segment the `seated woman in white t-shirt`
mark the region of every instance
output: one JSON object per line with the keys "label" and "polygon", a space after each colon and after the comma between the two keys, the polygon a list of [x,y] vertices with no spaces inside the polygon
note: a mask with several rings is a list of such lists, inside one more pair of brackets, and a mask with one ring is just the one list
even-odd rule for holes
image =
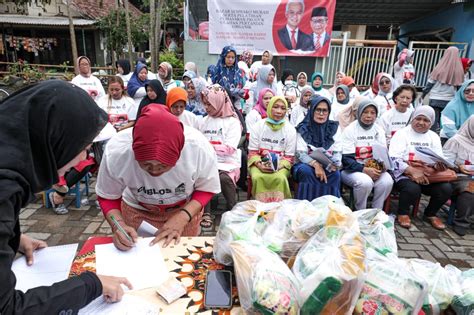
{"label": "seated woman in white t-shirt", "polygon": [[348,127],[344,129],[342,139],[342,150],[343,155],[342,159],[343,169],[341,175],[343,183],[353,188],[355,203],[355,210],[367,209],[367,200],[372,190],[373,192],[372,208],[382,209],[385,200],[391,192],[393,181],[390,175],[385,171],[378,169],[367,163],[372,159],[372,146],[376,143],[383,146],[386,146],[385,136],[383,128],[376,123],[378,109],[376,104],[368,98],[365,97],[360,101],[357,113],[357,120],[351,123]]}
{"label": "seated woman in white t-shirt", "polygon": [[219,174],[222,192],[226,201],[226,209],[231,210],[236,203],[236,184],[240,177],[241,157],[241,152],[238,147],[241,136],[242,127],[227,92],[219,85],[215,84],[208,87],[202,92],[202,98],[205,109],[208,115],[204,117],[200,127],[200,130],[209,141],[213,147],[217,155]]}
{"label": "seated woman in white t-shirt", "polygon": [[80,56],[77,60],[78,72],[79,74],[72,79],[71,83],[78,86],[84,90],[96,101],[105,95],[105,91],[100,81],[97,77],[93,76],[91,70],[91,63],[88,57],[84,56]]}
{"label": "seated woman in white t-shirt", "polygon": [[393,136],[395,132],[403,128],[408,125],[412,114],[414,109],[411,103],[415,100],[416,96],[416,92],[415,88],[411,85],[403,84],[396,89],[393,93],[394,107],[387,111],[380,117],[379,121],[380,125],[384,128],[388,147],[390,145],[390,141]]}
{"label": "seated woman in white t-shirt", "polygon": [[290,118],[290,123],[295,127],[304,119],[307,113],[310,106],[310,101],[314,94],[313,90],[310,86],[306,86],[301,89],[301,95],[299,100],[299,104],[294,107],[291,111]]}
{"label": "seated woman in white t-shirt", "polygon": [[148,73],[148,70],[146,65],[140,62],[136,66],[135,70],[128,83],[127,90],[128,94],[133,98],[136,105],[139,106],[143,98],[147,95],[146,86],[149,81],[147,77]]}
{"label": "seated woman in white t-shirt", "polygon": [[269,88],[265,88],[260,90],[258,98],[256,105],[252,108],[245,118],[247,133],[247,139],[254,129],[255,125],[261,120],[266,118],[267,116],[266,110],[269,103],[272,97],[275,96],[275,91]]}
{"label": "seated woman in white t-shirt", "polygon": [[314,93],[321,96],[326,98],[332,103],[333,99],[333,95],[328,91],[330,90],[323,88],[324,82],[324,78],[323,74],[319,72],[314,72],[311,78],[311,85],[314,90]]}
{"label": "seated woman in white t-shirt", "polygon": [[116,75],[120,77],[123,80],[125,88],[126,88],[131,77],[132,76],[131,67],[129,60],[125,59],[121,59],[117,61],[116,62],[117,73]]}
{"label": "seated woman in white t-shirt", "polygon": [[332,104],[331,105],[331,112],[329,118],[330,120],[337,121],[338,114],[344,109],[351,106],[350,95],[349,88],[345,85],[338,85],[335,91],[335,96]]}
{"label": "seated woman in white t-shirt", "polygon": [[[176,245],[182,236],[197,236],[200,232],[200,224],[203,208],[220,189],[216,155],[208,140],[196,129],[185,126],[163,106],[146,106],[134,127],[118,133],[108,142],[102,161],[97,180],[96,191],[101,208],[114,233],[113,237],[115,246],[122,250],[130,250],[137,238],[137,229],[142,222],[146,221],[159,229],[150,246],[163,239],[165,247],[174,240]],[[112,217],[126,230],[128,237],[119,230]]]}
{"label": "seated woman in white t-shirt", "polygon": [[108,94],[99,99],[98,102],[99,107],[108,113],[109,121],[117,131],[119,131],[131,127],[136,119],[137,113],[137,108],[133,99],[128,96],[124,87],[124,83],[120,77],[116,76],[114,77],[110,77],[108,81]]}
{"label": "seated woman in white t-shirt", "polygon": [[[415,110],[410,124],[399,131],[393,136],[389,150],[389,155],[394,161],[394,167],[393,174],[395,181],[395,186],[399,193],[399,202],[397,214],[397,220],[402,227],[407,228],[411,227],[411,221],[409,215],[410,208],[413,208],[422,193],[430,196],[430,201],[424,211],[423,219],[431,224],[435,229],[444,229],[446,225],[437,217],[437,213],[441,207],[450,197],[453,191],[451,184],[447,182],[430,184],[428,179],[422,169],[416,168],[417,164],[423,164],[417,156],[415,148],[420,147],[429,148],[437,154],[443,156],[440,137],[433,131],[429,129],[435,121],[435,112],[433,108],[429,106],[419,106]],[[448,167],[442,163],[436,163],[434,166],[436,170],[444,170]]]}
{"label": "seated woman in white t-shirt", "polygon": [[185,110],[188,97],[188,93],[184,89],[179,87],[176,87],[168,91],[166,99],[166,105],[171,113],[179,118],[179,119],[183,124],[194,128],[199,130],[200,124],[202,117],[196,115],[189,111]]}

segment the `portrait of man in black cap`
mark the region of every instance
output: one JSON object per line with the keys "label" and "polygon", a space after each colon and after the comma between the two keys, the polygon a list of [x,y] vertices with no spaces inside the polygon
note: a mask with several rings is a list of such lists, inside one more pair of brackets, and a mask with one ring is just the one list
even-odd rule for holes
{"label": "portrait of man in black cap", "polygon": [[287,20],[286,25],[282,28],[278,30],[278,36],[281,42],[286,49],[291,50],[298,50],[309,51],[314,50],[311,36],[301,31],[298,27],[302,19],[304,12],[305,7],[304,0],[288,0],[286,5],[285,16]]}
{"label": "portrait of man in black cap", "polygon": [[313,31],[312,36],[312,50],[316,52],[321,51],[325,45],[330,44],[330,35],[326,31],[328,23],[328,18],[327,9],[324,7],[314,7],[312,11],[310,23],[311,27]]}

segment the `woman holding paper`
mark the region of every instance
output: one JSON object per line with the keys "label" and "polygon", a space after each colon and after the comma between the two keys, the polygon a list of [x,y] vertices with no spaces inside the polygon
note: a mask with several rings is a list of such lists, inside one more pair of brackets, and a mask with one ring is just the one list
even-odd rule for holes
{"label": "woman holding paper", "polygon": [[[130,250],[137,236],[136,231],[143,220],[155,226],[159,231],[152,243],[165,239],[164,245],[167,246],[173,239],[177,244],[182,236],[197,236],[200,232],[200,224],[203,208],[215,194],[220,192],[219,177],[215,152],[205,137],[198,130],[182,125],[178,118],[171,114],[165,106],[146,106],[133,129],[127,129],[119,133],[108,142],[100,167],[96,187],[97,196],[104,215],[114,231],[114,243],[120,250]],[[120,226],[127,232],[122,234]],[[113,223],[113,216],[117,222]]]}
{"label": "woman holding paper", "polygon": [[267,202],[273,202],[280,201],[291,196],[288,182],[288,178],[294,157],[296,144],[296,132],[294,128],[285,118],[288,107],[286,99],[280,96],[275,96],[271,99],[267,109],[267,118],[258,122],[250,135],[248,167],[252,182],[252,194],[256,200]]}
{"label": "woman holding paper", "polygon": [[456,212],[453,229],[458,235],[464,236],[472,221],[468,219],[474,212],[474,152],[474,115],[472,115],[461,127],[457,133],[447,141],[443,148],[444,156],[450,161],[454,162],[458,168],[458,172],[465,176],[459,176],[458,181],[452,183],[454,192],[457,196],[456,207]]}
{"label": "woman holding paper", "polygon": [[86,150],[94,138],[105,125],[107,121],[107,114],[97,106],[87,93],[77,86],[58,80],[53,80],[30,86],[12,95],[3,101],[0,108],[0,116],[3,120],[0,125],[1,149],[3,153],[0,160],[0,267],[0,314],[7,314],[72,314],[102,294],[110,303],[120,300],[123,294],[121,283],[131,288],[129,281],[124,278],[101,276],[88,272],[57,283],[51,286],[34,288],[25,292],[15,290],[16,279],[10,268],[17,252],[25,254],[28,266],[33,264],[33,251],[46,246],[44,242],[32,239],[20,232],[19,212],[21,208],[26,206],[33,194],[49,188],[61,176],[74,165],[86,158]]}
{"label": "woman holding paper", "polygon": [[242,127],[227,92],[219,85],[213,85],[206,88],[202,93],[202,98],[207,115],[201,123],[200,130],[209,141],[216,153],[218,162],[219,176],[222,192],[226,201],[226,209],[232,209],[236,203],[236,183],[239,179],[241,162],[241,151],[237,149],[241,136]]}
{"label": "woman holding paper", "polygon": [[[340,173],[336,168],[340,166],[341,156],[341,135],[337,122],[328,119],[331,109],[329,100],[320,96],[316,96],[311,99],[311,106],[308,113],[296,129],[298,133],[297,135],[296,162],[292,170],[293,178],[298,184],[298,189],[295,198],[301,200],[305,199],[311,201],[319,196],[328,195],[333,195],[340,198]],[[325,166],[309,155],[314,151],[322,149],[334,159],[334,165],[329,164]]]}
{"label": "woman holding paper", "polygon": [[[416,152],[415,147],[429,148],[437,154],[443,156],[440,138],[435,132],[429,129],[435,121],[435,112],[432,107],[426,106],[420,106],[415,109],[411,124],[396,132],[392,138],[389,150],[389,154],[394,162],[395,167],[393,171],[393,175],[395,179],[395,187],[399,192],[400,195],[397,216],[397,220],[402,227],[408,228],[412,225],[409,215],[410,207],[414,207],[415,203],[420,197],[422,193],[431,196],[428,206],[425,209],[423,218],[435,228],[441,230],[446,227],[441,220],[436,215],[440,208],[451,196],[453,189],[449,183],[436,183],[430,184],[422,169],[421,170],[409,164],[419,160]],[[444,170],[448,167],[441,163],[437,163],[434,168],[439,171]]]}
{"label": "woman holding paper", "polygon": [[342,161],[344,169],[341,174],[342,182],[348,186],[353,188],[355,203],[355,210],[365,209],[367,206],[367,200],[372,190],[374,194],[372,204],[373,208],[382,209],[385,200],[391,192],[393,181],[390,175],[383,168],[374,166],[372,155],[372,146],[376,143],[386,146],[384,131],[375,121],[378,113],[378,108],[374,101],[364,97],[359,104],[357,115],[357,120],[351,123],[344,131],[342,137],[342,148],[343,154]]}

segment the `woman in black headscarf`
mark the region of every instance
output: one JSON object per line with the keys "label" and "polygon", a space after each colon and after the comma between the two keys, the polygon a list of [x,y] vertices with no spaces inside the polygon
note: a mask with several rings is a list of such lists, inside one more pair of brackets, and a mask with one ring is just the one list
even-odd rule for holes
{"label": "woman in black headscarf", "polygon": [[167,93],[159,80],[150,80],[145,86],[147,94],[141,101],[137,111],[137,118],[139,117],[144,107],[150,104],[159,104],[166,105],[166,101]]}
{"label": "woman in black headscarf", "polygon": [[0,104],[0,147],[2,154],[0,158],[0,314],[24,313],[39,314],[75,313],[102,293],[109,302],[119,301],[123,293],[120,284],[124,284],[130,287],[130,283],[124,278],[101,276],[88,272],[57,283],[51,286],[31,289],[25,293],[15,290],[16,278],[10,268],[17,252],[23,252],[30,266],[33,262],[33,250],[43,247],[47,244],[20,233],[19,210],[28,204],[34,193],[43,191],[58,181],[59,176],[86,157],[86,149],[107,121],[107,116],[81,88],[62,81],[49,81],[30,86],[12,95]]}
{"label": "woman in black headscarf", "polygon": [[131,66],[129,60],[125,59],[121,59],[116,62],[117,74],[123,81],[124,82],[124,86],[127,87],[128,83],[133,73],[131,71]]}

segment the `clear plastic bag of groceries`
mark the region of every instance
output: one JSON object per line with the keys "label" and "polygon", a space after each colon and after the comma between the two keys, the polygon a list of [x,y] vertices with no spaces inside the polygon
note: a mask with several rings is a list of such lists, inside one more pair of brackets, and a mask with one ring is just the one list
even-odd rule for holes
{"label": "clear plastic bag of groceries", "polygon": [[246,241],[235,241],[230,244],[230,248],[234,262],[234,268],[240,303],[245,313],[252,314],[299,314],[299,307],[298,298],[299,286],[298,282],[287,265],[283,262],[279,256],[263,245],[253,244]]}
{"label": "clear plastic bag of groceries", "polygon": [[393,254],[389,253],[383,255],[372,248],[367,248],[367,264],[368,270],[366,279],[364,283],[354,311],[354,315],[379,314],[418,314],[423,304],[427,291],[427,284],[419,277],[407,268],[406,263]]}
{"label": "clear plastic bag of groceries", "polygon": [[322,229],[308,240],[306,244],[300,249],[292,269],[301,286],[300,293],[301,315],[326,314],[351,314],[361,290],[365,277],[365,241],[358,232],[344,227],[329,226]]}
{"label": "clear plastic bag of groceries", "polygon": [[273,217],[280,207],[280,203],[264,203],[254,200],[237,203],[232,210],[225,212],[222,216],[221,221],[215,239],[213,248],[214,256],[217,262],[226,265],[231,265],[232,263],[229,246],[230,242],[237,240],[246,240],[260,244],[263,242],[262,235],[265,230],[273,219]]}
{"label": "clear plastic bag of groceries", "polygon": [[438,263],[434,263],[426,260],[416,259],[407,259],[406,262],[409,269],[427,283],[427,290],[428,294],[425,298],[422,309],[426,315],[438,315],[444,313],[451,303],[453,298],[461,293],[460,279],[461,271],[452,265],[448,265],[444,268]]}
{"label": "clear plastic bag of groceries", "polygon": [[357,218],[359,225],[360,232],[366,241],[366,245],[373,248],[377,251],[383,254],[390,253],[397,255],[397,245],[394,227],[394,218],[385,214],[385,212],[379,209],[367,209],[354,212],[354,214]]}
{"label": "clear plastic bag of groceries", "polygon": [[457,315],[470,315],[474,314],[474,269],[470,269],[461,273],[460,277],[461,293],[453,298],[451,305],[452,309],[456,312]]}

